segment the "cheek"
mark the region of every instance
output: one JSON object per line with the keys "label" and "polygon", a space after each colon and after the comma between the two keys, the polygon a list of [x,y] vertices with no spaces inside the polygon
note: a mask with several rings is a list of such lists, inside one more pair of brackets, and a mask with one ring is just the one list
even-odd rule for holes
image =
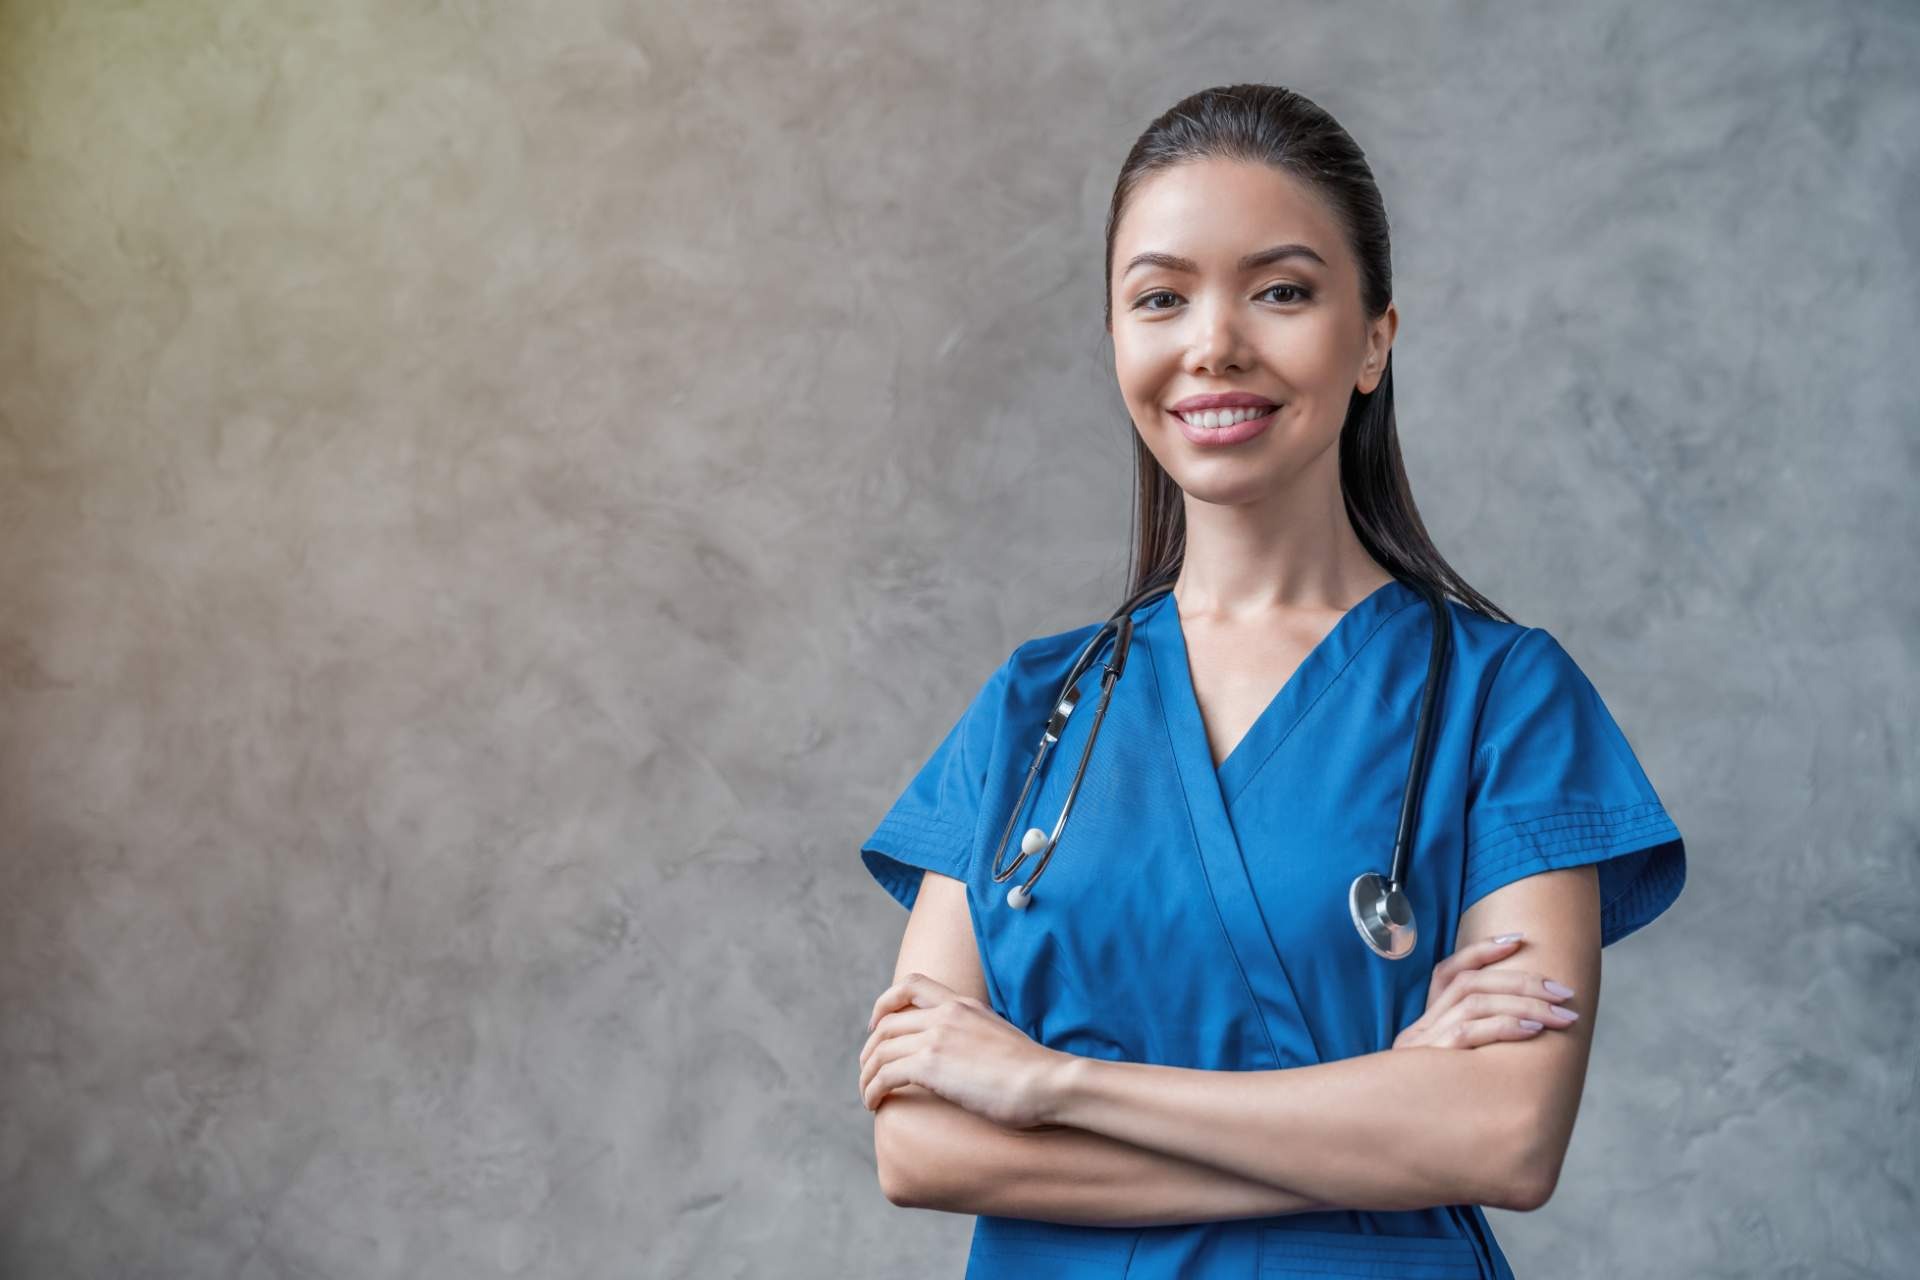
{"label": "cheek", "polygon": [[1311,387],[1323,394],[1337,390],[1341,383],[1351,383],[1360,361],[1360,350],[1332,323],[1303,327],[1291,336],[1287,356],[1290,379],[1303,389]]}
{"label": "cheek", "polygon": [[1123,345],[1115,344],[1115,370],[1117,384],[1130,411],[1142,426],[1150,427],[1167,390],[1181,377],[1178,351],[1162,352],[1136,341]]}

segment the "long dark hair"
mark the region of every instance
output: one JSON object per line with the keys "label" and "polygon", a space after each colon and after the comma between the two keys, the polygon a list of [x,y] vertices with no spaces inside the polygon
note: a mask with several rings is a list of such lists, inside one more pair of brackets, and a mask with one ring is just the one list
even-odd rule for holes
{"label": "long dark hair", "polygon": [[[1239,84],[1203,90],[1180,101],[1150,124],[1129,152],[1116,183],[1106,224],[1106,322],[1111,330],[1113,253],[1116,230],[1132,194],[1148,176],[1183,163],[1210,157],[1269,164],[1316,188],[1332,207],[1358,263],[1362,304],[1369,319],[1382,315],[1392,298],[1390,237],[1382,197],[1359,145],[1327,112],[1299,93],[1273,85]],[[1380,381],[1371,393],[1353,392],[1339,440],[1339,465],[1344,504],[1354,531],[1370,555],[1392,574],[1503,622],[1513,620],[1463,579],[1435,548],[1416,509],[1401,457],[1395,422],[1391,349]],[[1128,597],[1175,580],[1185,553],[1185,514],[1181,491],[1135,431],[1134,446],[1136,500]]]}

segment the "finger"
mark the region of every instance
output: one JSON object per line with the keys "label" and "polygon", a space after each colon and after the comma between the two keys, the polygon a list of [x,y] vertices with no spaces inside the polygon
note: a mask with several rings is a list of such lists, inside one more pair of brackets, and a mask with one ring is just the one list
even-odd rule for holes
{"label": "finger", "polygon": [[860,1055],[860,1096],[866,1099],[866,1088],[868,1081],[874,1079],[874,1073],[883,1067],[891,1055],[881,1051],[882,1046],[874,1046],[874,1053]]}
{"label": "finger", "polygon": [[898,982],[889,987],[876,999],[868,1024],[870,1031],[885,1012],[911,1004],[923,1007],[938,1003],[943,996],[953,994],[951,989],[926,975],[915,972],[906,975]]}
{"label": "finger", "polygon": [[1508,954],[1521,943],[1524,933],[1504,933],[1496,938],[1482,938],[1459,948],[1450,956],[1434,966],[1434,977],[1450,977],[1466,969],[1475,969]]}
{"label": "finger", "polygon": [[917,973],[909,973],[882,991],[875,1001],[870,1014],[868,1027],[871,1031],[881,1016],[894,1009],[906,1006],[910,1001],[910,994],[913,984],[924,976]]}
{"label": "finger", "polygon": [[[921,1082],[916,1078],[917,1059],[910,1047],[874,1068],[862,1085],[863,1104],[870,1110],[876,1109],[887,1093],[906,1084]],[[908,1037],[892,1044],[909,1043],[913,1038]]]}
{"label": "finger", "polygon": [[1429,991],[1437,992],[1456,975],[1466,970],[1477,968],[1513,951],[1525,936],[1523,932],[1514,932],[1476,942],[1460,948],[1436,965]]}
{"label": "finger", "polygon": [[859,1059],[863,1064],[871,1052],[884,1039],[924,1029],[932,1015],[930,1011],[913,1008],[907,1008],[883,1015],[873,1029],[859,1054]]}
{"label": "finger", "polygon": [[1445,990],[1437,994],[1429,1003],[1428,1013],[1442,1013],[1476,992],[1543,995],[1550,994],[1539,974],[1517,970],[1475,969],[1458,974]]}
{"label": "finger", "polygon": [[1507,1014],[1476,1019],[1461,1026],[1454,1047],[1471,1048],[1495,1042],[1530,1039],[1544,1028],[1544,1023]]}
{"label": "finger", "polygon": [[881,1041],[860,1065],[860,1092],[866,1095],[866,1088],[878,1071],[883,1071],[888,1063],[895,1063],[904,1057],[911,1057],[927,1047],[927,1032],[917,1031],[905,1036],[894,1036]]}
{"label": "finger", "polygon": [[1460,946],[1439,965],[1454,972],[1478,967],[1515,950],[1525,933],[1514,932]]}
{"label": "finger", "polygon": [[1548,1027],[1562,1027],[1571,1025],[1580,1018],[1578,1012],[1552,1000],[1522,995],[1495,996],[1495,1007],[1500,1013],[1509,1013],[1517,1017],[1542,1021]]}
{"label": "finger", "polygon": [[1458,974],[1445,991],[1441,992],[1431,1007],[1432,1012],[1442,1013],[1457,1006],[1478,994],[1501,993],[1513,994],[1526,990],[1532,976],[1521,971],[1475,969]]}
{"label": "finger", "polygon": [[879,1018],[892,1009],[900,1007],[905,1003],[907,987],[919,974],[908,974],[899,981],[885,988],[876,999],[871,1009],[868,1026],[870,1032],[876,1024]]}
{"label": "finger", "polygon": [[1463,992],[1476,990],[1533,996],[1549,1002],[1563,1002],[1572,998],[1575,993],[1571,988],[1545,979],[1542,975],[1530,971],[1508,970],[1480,970],[1461,975],[1456,984]]}
{"label": "finger", "polygon": [[912,1032],[930,1029],[937,1019],[966,1017],[975,1013],[985,1013],[998,1021],[999,1016],[978,1000],[968,996],[954,994],[950,997],[922,1007],[911,1006],[883,1015],[871,1033],[860,1054],[862,1062],[882,1040]]}
{"label": "finger", "polygon": [[1488,1018],[1509,1017],[1539,1021],[1549,1027],[1558,1028],[1570,1025],[1578,1018],[1577,1013],[1552,1002],[1529,996],[1486,992],[1476,992],[1461,1000],[1439,1021],[1438,1026],[1463,1025]]}
{"label": "finger", "polygon": [[868,1085],[873,1076],[890,1057],[875,1053],[862,1056],[857,1075],[857,1084],[864,1102]]}

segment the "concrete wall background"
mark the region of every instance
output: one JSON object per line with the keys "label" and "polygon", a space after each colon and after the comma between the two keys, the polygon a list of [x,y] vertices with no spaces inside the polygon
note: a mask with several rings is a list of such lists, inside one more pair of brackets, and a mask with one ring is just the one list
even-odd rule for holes
{"label": "concrete wall background", "polygon": [[1496,602],[1561,638],[1607,696],[1690,843],[1690,887],[1670,916],[1608,956],[1604,1020],[1560,1192],[1539,1214],[1492,1216],[1523,1276],[1900,1275],[1914,1247],[1920,947],[1914,586],[1920,9],[1906,3],[1036,5],[289,3],[264,6],[0,0],[0,1203],[0,1273],[10,1277],[958,1276],[970,1220],[894,1209],[879,1196],[853,1062],[905,918],[861,870],[854,848],[988,670],[1020,639],[1086,621],[1119,596],[1127,535],[1128,427],[1102,344],[1100,218],[1126,146],[1154,114],[1193,89],[1250,78],[1293,85],[1330,108],[1368,149],[1396,227],[1398,410],[1415,493],[1443,551]]}

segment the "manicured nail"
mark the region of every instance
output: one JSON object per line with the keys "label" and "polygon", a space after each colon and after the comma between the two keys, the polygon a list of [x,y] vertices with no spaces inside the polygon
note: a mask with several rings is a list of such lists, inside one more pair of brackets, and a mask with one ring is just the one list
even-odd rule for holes
{"label": "manicured nail", "polygon": [[1563,999],[1572,997],[1575,993],[1572,989],[1552,980],[1544,980],[1543,985],[1547,992],[1557,998]]}
{"label": "manicured nail", "polygon": [[1519,1025],[1529,1031],[1536,1031],[1542,1029],[1543,1023],[1534,1020],[1522,1019]]}
{"label": "manicured nail", "polygon": [[1516,932],[1500,935],[1492,940],[1497,944],[1506,944],[1519,940],[1524,937],[1524,932]]}

